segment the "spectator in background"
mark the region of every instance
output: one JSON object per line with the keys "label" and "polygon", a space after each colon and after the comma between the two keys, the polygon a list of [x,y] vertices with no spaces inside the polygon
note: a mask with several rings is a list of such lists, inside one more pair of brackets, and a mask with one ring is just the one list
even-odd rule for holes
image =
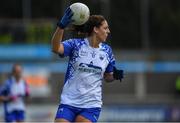
{"label": "spectator in background", "polygon": [[4,113],[5,121],[8,122],[23,122],[25,119],[25,101],[26,99],[29,95],[29,89],[27,84],[23,78],[22,77],[22,68],[20,64],[14,64],[12,70],[12,74],[5,82],[1,87],[0,85],[0,102],[1,100],[4,104]]}

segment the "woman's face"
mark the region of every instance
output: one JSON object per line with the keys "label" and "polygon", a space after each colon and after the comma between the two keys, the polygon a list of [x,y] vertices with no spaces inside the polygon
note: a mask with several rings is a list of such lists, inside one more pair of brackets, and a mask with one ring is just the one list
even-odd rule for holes
{"label": "woman's face", "polygon": [[15,65],[17,66],[14,66],[13,74],[15,78],[20,78],[22,75],[22,67],[19,65]]}
{"label": "woman's face", "polygon": [[104,21],[103,21],[101,26],[99,27],[95,27],[95,31],[97,38],[100,42],[102,42],[106,41],[107,37],[110,32],[108,24],[106,20]]}

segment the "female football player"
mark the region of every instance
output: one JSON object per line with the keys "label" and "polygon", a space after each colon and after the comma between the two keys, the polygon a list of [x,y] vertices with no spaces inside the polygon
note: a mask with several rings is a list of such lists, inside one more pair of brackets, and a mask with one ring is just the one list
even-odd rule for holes
{"label": "female football player", "polygon": [[112,51],[111,47],[104,43],[107,37],[110,32],[108,24],[104,17],[100,15],[94,15],[90,16],[89,20],[83,25],[79,31],[87,34],[86,38],[69,39],[62,42],[64,30],[72,20],[73,13],[70,8],[67,8],[63,17],[58,21],[57,28],[52,38],[52,51],[57,54],[61,57],[69,57],[68,67],[66,73],[63,90],[61,96],[61,101],[55,117],[55,122],[89,122],[89,123],[93,122],[97,122],[101,110],[102,102],[102,83],[103,79],[108,82],[119,79],[121,80],[123,77],[123,71],[115,69],[114,64],[115,66],[115,60]]}

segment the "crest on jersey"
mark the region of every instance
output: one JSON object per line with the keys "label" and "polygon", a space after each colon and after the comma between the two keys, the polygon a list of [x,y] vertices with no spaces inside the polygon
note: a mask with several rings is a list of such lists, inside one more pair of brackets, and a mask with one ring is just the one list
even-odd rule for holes
{"label": "crest on jersey", "polygon": [[96,54],[94,50],[91,54],[93,59],[94,57],[95,59]]}
{"label": "crest on jersey", "polygon": [[80,56],[88,56],[88,52],[84,50],[81,50],[80,52]]}
{"label": "crest on jersey", "polygon": [[104,56],[105,57],[102,53],[101,55],[100,53],[99,58],[101,61],[104,60]]}

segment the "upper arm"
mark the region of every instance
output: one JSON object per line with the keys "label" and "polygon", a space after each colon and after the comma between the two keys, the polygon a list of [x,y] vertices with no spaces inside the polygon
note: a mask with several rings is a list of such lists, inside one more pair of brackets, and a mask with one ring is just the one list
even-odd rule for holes
{"label": "upper arm", "polygon": [[112,52],[112,49],[109,47],[108,46],[107,53],[108,59],[107,57],[108,61],[108,64],[105,71],[104,76],[104,78],[106,82],[110,82],[114,80],[113,73],[113,68],[115,65],[115,60],[114,56]]}
{"label": "upper arm", "polygon": [[62,42],[59,44],[58,51],[52,51],[55,53],[59,54],[63,54],[64,52],[64,47]]}
{"label": "upper arm", "polygon": [[52,51],[53,52],[59,54],[59,53],[63,53],[64,51],[63,45],[60,43],[58,42],[61,42],[63,37],[64,30],[59,28],[58,26],[54,34],[53,35],[52,39],[51,40],[52,49],[51,47]]}
{"label": "upper arm", "polygon": [[72,53],[75,43],[73,39],[71,39],[63,41],[60,45],[63,45],[60,47],[64,47],[62,48],[63,50],[63,52],[60,52],[59,55],[60,57],[65,56],[70,56]]}
{"label": "upper arm", "polygon": [[2,96],[7,95],[9,94],[9,85],[7,81],[5,82],[4,83],[4,84],[0,86],[0,96],[4,95]]}
{"label": "upper arm", "polygon": [[108,55],[108,64],[106,68],[105,73],[108,73],[113,72],[113,66],[115,66],[115,60],[114,56],[112,52],[112,50],[109,46],[109,49],[107,53]]}

